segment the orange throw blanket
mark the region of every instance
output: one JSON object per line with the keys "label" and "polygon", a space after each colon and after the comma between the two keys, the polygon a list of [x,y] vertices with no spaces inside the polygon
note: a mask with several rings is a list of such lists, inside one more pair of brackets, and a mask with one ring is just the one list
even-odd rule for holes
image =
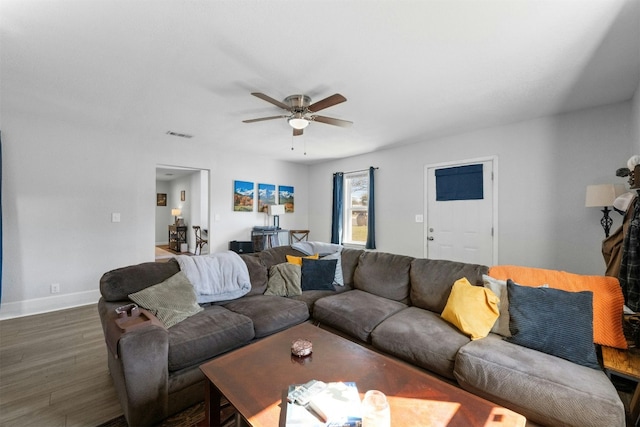
{"label": "orange throw blanket", "polygon": [[593,291],[593,321],[594,343],[606,346],[627,349],[627,343],[623,331],[623,310],[624,298],[617,278],[604,276],[593,276],[581,275],[555,270],[550,270],[519,266],[504,265],[490,267],[489,276],[502,280],[511,279],[520,285],[533,286],[540,286],[546,283],[552,288],[573,292],[584,291]]}

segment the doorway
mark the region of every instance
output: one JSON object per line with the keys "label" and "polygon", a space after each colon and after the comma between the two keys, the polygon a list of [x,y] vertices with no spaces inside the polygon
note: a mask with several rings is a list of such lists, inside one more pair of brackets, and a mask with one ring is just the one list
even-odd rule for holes
{"label": "doorway", "polygon": [[[194,226],[200,226],[203,239],[208,240],[209,224],[209,170],[187,167],[168,165],[156,165],[156,196],[155,236],[156,260],[165,260],[179,254],[194,254],[196,248]],[[179,243],[174,240],[176,229],[171,226],[181,226]],[[208,253],[209,246],[205,245],[201,250],[202,254]]]}
{"label": "doorway", "polygon": [[[424,224],[424,257],[434,259],[443,259],[491,266],[496,264],[498,259],[497,230],[497,157],[489,157],[461,161],[426,165],[424,174],[425,184],[425,204],[426,220]],[[451,187],[460,187],[447,195],[443,189],[443,177],[458,172],[470,175],[452,183]],[[468,191],[465,179],[471,179],[471,185],[475,186],[477,191]]]}

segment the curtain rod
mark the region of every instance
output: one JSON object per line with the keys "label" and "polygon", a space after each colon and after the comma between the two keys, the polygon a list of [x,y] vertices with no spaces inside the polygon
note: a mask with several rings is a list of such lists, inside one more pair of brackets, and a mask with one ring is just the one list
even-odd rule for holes
{"label": "curtain rod", "polygon": [[[368,167],[367,169],[357,170],[345,172],[335,172],[337,173],[341,173],[346,174],[360,172],[368,171],[369,169]],[[373,169],[377,170],[380,168],[378,167],[373,167]]]}

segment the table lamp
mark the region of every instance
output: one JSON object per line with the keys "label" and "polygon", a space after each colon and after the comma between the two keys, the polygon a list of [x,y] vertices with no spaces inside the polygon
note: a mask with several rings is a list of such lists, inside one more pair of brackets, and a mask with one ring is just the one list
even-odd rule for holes
{"label": "table lamp", "polygon": [[181,209],[177,208],[175,208],[171,210],[171,213],[174,217],[174,224],[177,225],[177,218],[181,213]]}
{"label": "table lamp", "polygon": [[269,216],[273,216],[274,220],[274,226],[276,229],[280,229],[279,224],[279,215],[281,215],[285,214],[285,206],[283,205],[268,205],[268,214]]}

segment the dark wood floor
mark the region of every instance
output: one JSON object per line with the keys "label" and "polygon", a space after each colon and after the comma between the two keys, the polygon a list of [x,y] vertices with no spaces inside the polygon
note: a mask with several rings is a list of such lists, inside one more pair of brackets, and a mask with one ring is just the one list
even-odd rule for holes
{"label": "dark wood floor", "polygon": [[0,321],[0,426],[45,426],[50,427],[95,426],[121,415],[122,411],[107,368],[107,351],[97,311],[97,304],[60,311]]}

